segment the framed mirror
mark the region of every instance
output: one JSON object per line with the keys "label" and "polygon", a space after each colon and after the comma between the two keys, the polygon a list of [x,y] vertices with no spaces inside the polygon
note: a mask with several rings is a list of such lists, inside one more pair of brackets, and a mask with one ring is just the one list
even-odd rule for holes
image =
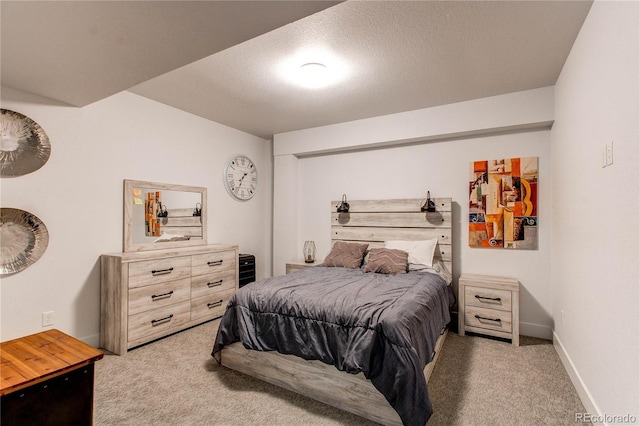
{"label": "framed mirror", "polygon": [[207,218],[206,214],[207,198],[207,188],[199,187],[151,182],[131,180],[124,180],[124,235],[123,252],[131,252],[203,245],[207,244]]}

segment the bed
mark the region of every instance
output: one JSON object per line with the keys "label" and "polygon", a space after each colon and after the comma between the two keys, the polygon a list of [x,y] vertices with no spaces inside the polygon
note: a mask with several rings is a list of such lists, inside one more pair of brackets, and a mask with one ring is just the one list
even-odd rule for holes
{"label": "bed", "polygon": [[[325,262],[330,266],[316,266],[287,275],[260,280],[239,290],[229,304],[220,324],[212,355],[223,365],[383,424],[425,425],[432,412],[427,387],[427,382],[444,341],[453,294],[450,288],[451,254],[451,198],[435,198],[436,212],[420,212],[421,199],[351,201],[348,213],[332,213],[332,249]],[[418,258],[430,242],[435,245],[432,264]],[[362,267],[354,259],[368,254]],[[395,273],[408,266],[409,273]],[[333,212],[338,202],[331,202]]]}

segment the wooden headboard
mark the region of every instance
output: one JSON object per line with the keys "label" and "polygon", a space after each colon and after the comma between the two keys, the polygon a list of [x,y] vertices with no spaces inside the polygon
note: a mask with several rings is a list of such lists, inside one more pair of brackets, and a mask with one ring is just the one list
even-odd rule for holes
{"label": "wooden headboard", "polygon": [[331,210],[331,234],[332,244],[339,241],[369,242],[369,248],[384,247],[384,242],[390,240],[423,240],[438,237],[438,243],[434,257],[443,261],[449,271],[453,273],[452,262],[452,223],[451,212],[452,198],[432,198],[436,206],[436,212],[421,212],[420,208],[424,203],[424,199],[359,200],[348,200],[349,206],[349,213],[337,213],[336,208],[340,201],[332,201]]}

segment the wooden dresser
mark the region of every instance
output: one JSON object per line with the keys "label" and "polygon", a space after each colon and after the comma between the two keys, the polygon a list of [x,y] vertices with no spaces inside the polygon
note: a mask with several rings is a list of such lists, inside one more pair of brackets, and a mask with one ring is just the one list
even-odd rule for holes
{"label": "wooden dresser", "polygon": [[465,331],[497,337],[511,339],[513,345],[519,346],[519,284],[517,279],[504,277],[470,274],[462,274],[459,279],[459,319],[458,330],[460,335],[464,335]]}
{"label": "wooden dresser", "polygon": [[238,247],[234,245],[208,245],[173,249],[107,254],[101,256],[101,308],[100,347],[120,355],[132,348],[203,322],[222,316],[229,300],[238,288]]}

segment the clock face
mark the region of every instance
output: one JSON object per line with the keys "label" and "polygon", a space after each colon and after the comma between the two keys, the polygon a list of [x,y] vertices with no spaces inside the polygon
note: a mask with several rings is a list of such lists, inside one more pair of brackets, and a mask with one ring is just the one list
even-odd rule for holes
{"label": "clock face", "polygon": [[252,160],[245,156],[240,154],[236,154],[229,158],[225,166],[224,173],[224,180],[225,186],[230,195],[239,200],[249,200],[255,195],[257,184],[257,171],[255,165]]}

